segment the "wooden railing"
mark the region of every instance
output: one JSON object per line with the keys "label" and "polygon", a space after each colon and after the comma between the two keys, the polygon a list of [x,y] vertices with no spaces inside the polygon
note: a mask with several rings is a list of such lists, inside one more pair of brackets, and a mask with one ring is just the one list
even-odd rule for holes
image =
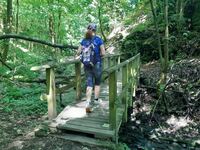
{"label": "wooden railing", "polygon": [[[132,106],[133,103],[132,98],[134,98],[137,85],[138,85],[140,68],[140,54],[137,54],[137,55],[127,60],[112,67],[108,68],[104,70],[104,74],[108,75],[109,85],[109,120],[110,128],[118,133],[118,130],[122,119],[125,123],[127,121],[128,107]],[[117,78],[120,71],[122,74],[122,88],[120,93],[117,93]],[[124,113],[123,114],[123,115],[120,114]]]}
{"label": "wooden railing", "polygon": [[[64,59],[59,63],[52,62],[44,65],[39,66],[35,66],[30,69],[33,71],[38,71],[45,70],[46,72],[47,91],[47,93],[41,95],[41,99],[47,100],[48,104],[48,117],[50,120],[55,118],[57,116],[56,105],[56,94],[60,91],[66,90],[70,88],[71,87],[75,87],[76,89],[76,99],[77,101],[81,99],[82,93],[81,85],[82,79],[81,68],[81,63],[79,59]],[[66,66],[73,65],[74,63],[75,71],[75,77],[71,84],[65,86],[64,89],[62,86],[62,89],[56,89],[55,74],[55,68],[56,68],[62,65]],[[103,57],[103,70],[108,69],[113,66],[120,63],[120,56],[123,54],[110,54]]]}

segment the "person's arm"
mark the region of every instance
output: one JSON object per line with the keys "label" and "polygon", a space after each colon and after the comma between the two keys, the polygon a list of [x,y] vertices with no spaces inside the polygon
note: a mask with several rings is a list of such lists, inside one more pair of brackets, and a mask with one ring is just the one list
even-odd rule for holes
{"label": "person's arm", "polygon": [[105,54],[105,46],[102,44],[100,47],[100,54],[102,58]]}
{"label": "person's arm", "polygon": [[78,48],[77,53],[76,55],[80,55],[82,47],[81,44]]}

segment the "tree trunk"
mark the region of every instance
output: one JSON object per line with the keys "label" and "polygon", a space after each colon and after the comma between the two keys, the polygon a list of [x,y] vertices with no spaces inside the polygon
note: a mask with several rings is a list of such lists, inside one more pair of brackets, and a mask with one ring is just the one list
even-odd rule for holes
{"label": "tree trunk", "polygon": [[107,39],[103,31],[103,28],[101,16],[101,8],[102,10],[101,0],[99,0],[98,13],[98,17],[100,26],[100,30],[102,35],[105,42],[107,41]]}
{"label": "tree trunk", "polygon": [[164,73],[167,74],[168,70],[168,66],[169,62],[168,64],[169,58],[169,36],[168,21],[168,0],[163,1],[166,3],[164,3],[165,7],[164,7],[165,9],[164,14],[165,18],[164,16],[165,20],[165,38],[164,53],[164,60],[165,64],[164,62],[165,66],[164,69]]}
{"label": "tree trunk", "polygon": [[53,43],[55,43],[55,39],[54,26],[54,19],[52,18],[54,18],[52,14],[49,14],[49,32],[52,44]]}
{"label": "tree trunk", "polygon": [[184,8],[183,4],[183,0],[178,0],[180,1],[180,5],[179,16],[179,31],[181,31],[182,27],[183,13],[183,6]]}
{"label": "tree trunk", "polygon": [[[62,15],[62,11],[61,6],[58,7],[60,7],[58,11],[58,26],[57,30],[58,28],[57,33],[57,42],[61,43],[59,42],[61,42],[60,38],[61,40],[60,34],[61,20]],[[59,2],[59,1],[58,0],[58,2]]]}
{"label": "tree trunk", "polygon": [[176,8],[177,22],[177,28],[179,35],[182,27],[183,12],[183,0],[177,0],[176,3]]}
{"label": "tree trunk", "polygon": [[165,67],[164,66],[163,62],[162,49],[161,44],[161,40],[159,32],[159,30],[158,26],[156,13],[154,7],[153,2],[154,1],[150,0],[151,8],[154,20],[154,24],[156,31],[157,38],[158,44],[158,48],[160,60],[161,68]]}
{"label": "tree trunk", "polygon": [[166,84],[167,75],[168,71],[169,61],[169,36],[168,21],[168,0],[164,0],[164,12],[165,26],[165,30],[164,45],[164,52],[163,67],[161,71],[161,75],[160,79],[158,83],[159,87],[160,87]]}
{"label": "tree trunk", "polygon": [[[5,33],[11,33],[12,29],[12,0],[7,0],[7,5],[6,20],[4,17],[4,25]],[[8,39],[4,41],[3,52],[2,57],[2,61],[4,62],[6,61],[9,49],[9,42],[10,40]]]}
{"label": "tree trunk", "polygon": [[54,1],[55,0],[48,0],[49,13],[48,11],[49,15],[48,14],[49,18],[49,21],[48,19],[49,23],[49,32],[50,38],[52,43],[55,43],[55,33],[54,22],[55,18],[54,20],[54,14],[52,9],[52,5]]}
{"label": "tree trunk", "polygon": [[16,32],[18,35],[19,29],[19,0],[16,0],[17,11],[16,14]]}

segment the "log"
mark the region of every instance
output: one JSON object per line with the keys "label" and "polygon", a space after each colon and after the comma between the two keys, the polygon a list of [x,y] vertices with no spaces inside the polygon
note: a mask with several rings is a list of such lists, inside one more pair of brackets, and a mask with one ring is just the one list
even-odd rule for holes
{"label": "log", "polygon": [[46,41],[35,38],[22,35],[14,34],[6,34],[4,35],[0,35],[0,40],[8,39],[12,39],[11,38],[24,40],[37,43],[49,46],[54,48],[67,49],[65,48],[74,49],[78,49],[78,46],[75,46],[66,44],[64,45],[60,44],[56,44]]}

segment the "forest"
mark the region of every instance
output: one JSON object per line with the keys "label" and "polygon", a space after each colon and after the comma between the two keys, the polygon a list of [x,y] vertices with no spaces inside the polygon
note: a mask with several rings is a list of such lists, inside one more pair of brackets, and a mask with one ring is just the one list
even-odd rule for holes
{"label": "forest", "polygon": [[[200,0],[194,0],[0,0],[0,7],[0,149],[11,150],[17,149],[30,150],[40,149],[49,150],[105,150],[109,149],[126,150],[200,150],[200,31]],[[127,121],[122,123],[118,132],[118,142],[109,144],[95,144],[90,141],[85,143],[59,138],[65,134],[60,131],[56,133],[50,130],[44,123],[48,121],[50,105],[48,101],[48,95],[42,94],[51,91],[51,83],[48,79],[48,67],[53,65],[55,76],[55,87],[56,91],[55,98],[57,115],[63,111],[66,107],[72,105],[77,97],[76,90],[85,93],[85,87],[83,65],[73,65],[68,63],[62,64],[66,60],[74,61],[76,53],[81,41],[85,36],[87,28],[90,23],[97,24],[96,34],[103,39],[106,53],[105,57],[120,56],[118,62],[108,63],[107,73],[116,70],[120,70],[120,62],[127,62],[135,56],[140,55],[140,69],[138,69],[138,84],[131,104],[127,111]],[[109,84],[109,91],[115,86],[114,77],[110,80],[108,76],[102,84]],[[132,96],[131,89],[127,89],[127,98]],[[108,95],[117,96],[118,92]],[[129,66],[127,72],[134,69]],[[79,84],[79,79],[84,80]]]}

